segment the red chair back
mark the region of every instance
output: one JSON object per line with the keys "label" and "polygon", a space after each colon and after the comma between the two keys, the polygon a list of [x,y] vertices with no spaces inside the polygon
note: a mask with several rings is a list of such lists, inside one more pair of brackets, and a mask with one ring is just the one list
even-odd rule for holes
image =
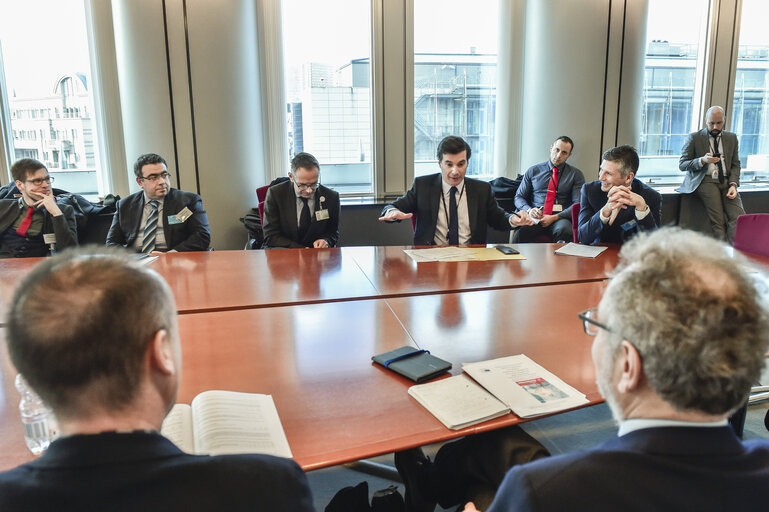
{"label": "red chair back", "polygon": [[578,234],[578,223],[580,208],[580,204],[581,203],[577,202],[572,205],[571,216],[573,232],[573,243],[579,243]]}
{"label": "red chair back", "polygon": [[260,218],[260,222],[263,227],[263,223],[264,205],[264,201],[260,201],[258,205],[258,209]]}
{"label": "red chair back", "polygon": [[765,256],[769,256],[769,214],[746,214],[738,217],[737,222],[735,236],[733,245],[735,249]]}
{"label": "red chair back", "polygon": [[256,194],[258,198],[258,202],[261,203],[265,200],[267,192],[268,188],[269,190],[269,185],[264,185],[266,186],[258,187],[256,190]]}

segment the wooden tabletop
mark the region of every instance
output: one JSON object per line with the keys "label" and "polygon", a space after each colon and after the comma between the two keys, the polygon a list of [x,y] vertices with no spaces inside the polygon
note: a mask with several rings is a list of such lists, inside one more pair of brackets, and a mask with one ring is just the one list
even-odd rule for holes
{"label": "wooden tabletop", "polygon": [[353,258],[376,288],[380,296],[387,297],[419,294],[521,287],[593,281],[606,279],[618,263],[618,247],[611,247],[595,258],[585,258],[557,255],[554,251],[565,244],[532,244],[513,244],[526,259],[520,260],[474,261],[462,262],[414,262],[403,250],[411,247],[397,246],[369,247],[347,247],[343,249],[345,255]]}
{"label": "wooden tabletop", "polygon": [[[595,259],[555,255],[554,250],[562,244],[522,244],[517,246],[526,260],[455,262],[415,262],[402,251],[408,247],[350,247],[326,249],[297,249],[250,251],[222,251],[175,253],[162,254],[148,265],[166,279],[174,294],[180,314],[351,300],[445,292],[545,285],[557,283],[583,282],[605,279],[617,262],[617,248],[610,248]],[[3,322],[6,305],[22,277],[27,274],[40,258],[0,259],[0,298]]]}
{"label": "wooden tabletop", "polygon": [[[178,400],[188,404],[197,393],[213,389],[272,394],[295,459],[306,471],[449,439],[520,422],[513,414],[459,431],[449,430],[406,394],[413,383],[371,362],[371,356],[405,345],[417,346],[453,363],[458,374],[462,363],[524,353],[587,395],[591,403],[601,402],[590,357],[591,338],[585,335],[575,314],[596,304],[604,284],[597,282],[552,286],[444,294],[190,314],[179,317],[183,354],[182,378]],[[18,411],[18,396],[13,387],[14,371],[3,351],[0,365],[0,471],[32,459],[25,446]],[[540,325],[526,314],[527,307],[549,312],[552,320]]]}

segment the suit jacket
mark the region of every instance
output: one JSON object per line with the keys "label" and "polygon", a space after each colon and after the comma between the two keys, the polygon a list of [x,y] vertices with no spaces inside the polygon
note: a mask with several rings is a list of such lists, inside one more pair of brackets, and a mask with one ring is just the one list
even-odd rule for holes
{"label": "suit jacket", "polygon": [[[543,207],[546,198],[548,185],[552,174],[552,164],[548,161],[531,167],[525,172],[520,185],[516,192],[515,199],[515,204],[518,209],[528,210],[533,207]],[[556,188],[556,203],[564,207],[561,212],[555,212],[560,218],[571,220],[571,206],[580,199],[580,190],[585,181],[583,173],[577,168],[565,163],[558,173],[558,184]]]}
{"label": "suit jacket", "polygon": [[488,512],[584,510],[597,511],[678,511],[689,510],[701,512],[734,510],[745,511],[765,511],[769,502],[769,443],[765,440],[740,443],[729,426],[715,428],[677,427],[651,428],[632,432],[587,451],[546,458],[515,467],[508,472]]}
{"label": "suit jacket", "polygon": [[176,510],[189,512],[218,510],[235,511],[256,510],[313,511],[312,500],[306,477],[296,463],[290,460],[264,455],[197,456],[184,453],[159,433],[139,431],[119,434],[114,432],[92,435],[78,435],[62,438],[52,443],[47,452],[37,460],[0,474],[0,510],[7,512],[39,510],[74,511],[151,511],[166,512]]}
{"label": "suit jacket", "polygon": [[[396,208],[405,213],[414,213],[416,217],[416,226],[414,236],[414,245],[434,245],[434,240],[442,192],[442,177],[441,173],[415,178],[411,188],[402,196],[396,200],[392,204],[386,205],[382,211],[383,216],[390,208]],[[487,244],[487,225],[502,231],[509,231],[511,227],[508,219],[511,215],[500,208],[494,197],[489,183],[465,177],[465,189],[471,235],[468,244]]]}
{"label": "suit jacket", "polygon": [[[43,207],[38,210],[44,215],[44,222],[41,234],[54,233],[56,237],[56,247],[57,251],[78,245],[77,236],[77,227],[73,208],[69,205],[57,203],[62,212],[62,216],[54,217]],[[2,199],[0,202],[0,234],[4,233],[13,223],[18,215],[18,211],[19,199]]]}
{"label": "suit jacket", "polygon": [[[199,195],[171,188],[164,199],[162,224],[167,250],[175,250],[180,252],[193,251],[204,251],[209,248],[210,240],[209,223]],[[142,190],[119,200],[107,238],[107,245],[116,246],[131,247],[137,237],[142,236],[144,227],[140,225],[144,203],[144,194]],[[184,222],[177,224],[169,224],[168,216],[177,214],[186,207],[194,214]]]}
{"label": "suit jacket", "polygon": [[[712,151],[710,144],[711,139],[707,129],[689,134],[683,146],[681,156],[679,160],[679,170],[686,173],[683,184],[676,191],[683,193],[690,193],[695,191],[702,181],[707,171],[707,165],[701,165],[699,158]],[[721,138],[723,149],[721,161],[727,183],[736,183],[738,187],[741,168],[740,164],[738,142],[737,135],[731,132],[722,131]]]}
{"label": "suit jacket", "polygon": [[[654,229],[661,225],[662,198],[660,193],[634,178],[631,184],[631,191],[643,197],[650,209],[650,213],[638,222],[635,216],[635,208],[630,206],[625,209],[620,210],[612,225],[602,223],[600,219],[600,210],[605,206],[608,199],[608,192],[601,191],[601,181],[595,181],[584,184],[581,191],[578,233],[579,243],[593,245],[600,242],[607,243],[622,243],[638,231]],[[633,220],[637,221],[636,227],[627,230],[621,228],[625,224]]]}
{"label": "suit jacket", "polygon": [[268,190],[264,205],[263,224],[264,243],[266,248],[299,248],[312,247],[314,242],[319,239],[325,239],[330,247],[335,247],[339,238],[338,228],[340,213],[340,202],[338,193],[320,184],[314,195],[315,211],[320,210],[321,202],[324,209],[328,210],[329,218],[318,221],[311,211],[311,224],[304,238],[300,240],[298,236],[297,209],[297,202],[293,182],[286,181],[272,186]]}

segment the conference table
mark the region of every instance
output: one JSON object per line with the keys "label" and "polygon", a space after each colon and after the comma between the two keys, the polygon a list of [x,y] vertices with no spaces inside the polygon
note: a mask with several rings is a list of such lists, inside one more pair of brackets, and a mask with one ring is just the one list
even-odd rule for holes
{"label": "conference table", "polygon": [[[417,263],[402,251],[408,247],[348,247],[317,250],[311,249],[248,251],[218,251],[164,254],[148,264],[164,277],[172,289],[180,314],[376,298],[446,292],[534,286],[605,279],[617,263],[617,249],[612,247],[595,259],[555,255],[554,250],[560,244],[522,244],[516,246],[526,259],[508,261],[439,262]],[[21,279],[38,262],[38,258],[0,259],[0,308],[4,313],[8,299]]]}
{"label": "conference table", "polygon": [[[149,264],[168,280],[176,297],[183,352],[182,376],[178,401],[188,403],[199,393],[212,388],[272,395],[296,461],[307,471],[515,424],[523,420],[512,414],[460,430],[449,430],[407,395],[407,388],[414,383],[371,362],[371,356],[406,345],[425,349],[453,363],[453,374],[461,373],[461,363],[523,353],[587,395],[589,404],[601,403],[590,355],[591,338],[584,333],[576,313],[595,306],[617,261],[617,250],[612,247],[594,259],[552,255],[557,244],[518,245],[525,260],[415,263],[398,247],[355,247],[323,250],[223,251],[164,255]],[[2,345],[0,352],[0,471],[32,459],[24,443],[13,380],[16,374]],[[3,302],[34,262],[4,262],[0,262],[0,292]]]}

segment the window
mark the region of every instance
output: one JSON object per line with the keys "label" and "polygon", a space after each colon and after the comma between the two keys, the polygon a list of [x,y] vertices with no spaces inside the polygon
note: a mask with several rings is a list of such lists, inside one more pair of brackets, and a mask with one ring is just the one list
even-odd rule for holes
{"label": "window", "polygon": [[769,15],[769,7],[764,0],[744,0],[742,13],[734,96],[731,112],[727,112],[727,121],[739,139],[741,170],[741,186],[751,182],[769,180],[769,34],[766,30],[765,21]]}
{"label": "window", "polygon": [[[40,158],[55,178],[57,187],[73,192],[94,196],[98,195],[97,176],[97,142],[95,138],[94,121],[88,114],[92,102],[89,73],[90,67],[83,0],[30,0],[25,2],[5,2],[0,20],[0,40],[8,100],[11,113],[10,119],[0,119],[0,123],[10,122],[14,136],[11,161],[26,157]],[[60,117],[59,111],[75,113]]]}
{"label": "window", "polygon": [[683,0],[676,2],[661,0],[650,0],[648,10],[647,40],[643,95],[642,130],[639,147],[640,164],[639,179],[660,184],[673,184],[682,182],[683,174],[678,171],[678,162],[683,144],[688,133],[696,130],[697,114],[700,110],[695,92],[702,87],[697,78],[702,76],[704,44],[701,44],[706,29],[708,0]]}
{"label": "window", "polygon": [[467,175],[487,179],[495,177],[494,150],[498,40],[497,34],[498,0],[477,0],[471,4],[461,0],[414,0],[414,141],[415,177],[438,172],[436,149],[441,139],[449,135],[459,135],[467,141],[472,149]]}
{"label": "window", "polygon": [[371,75],[370,4],[356,0],[282,0],[283,23],[284,72],[288,133],[289,158],[302,151],[312,153],[321,163],[321,182],[343,193],[373,193],[372,123],[370,79]]}

